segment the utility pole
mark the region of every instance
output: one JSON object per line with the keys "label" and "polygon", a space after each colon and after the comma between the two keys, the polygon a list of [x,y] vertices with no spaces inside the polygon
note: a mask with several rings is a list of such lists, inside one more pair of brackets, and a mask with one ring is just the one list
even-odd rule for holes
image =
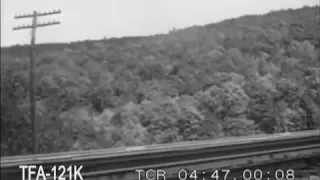
{"label": "utility pole", "polygon": [[36,87],[35,86],[35,55],[34,50],[36,34],[36,28],[60,24],[60,22],[56,21],[44,23],[37,23],[37,17],[42,16],[52,15],[56,14],[60,14],[61,12],[59,9],[58,11],[54,11],[42,13],[38,13],[37,11],[33,11],[33,14],[17,15],[13,18],[17,19],[28,18],[32,18],[32,24],[30,25],[26,25],[15,27],[12,29],[15,30],[31,29],[31,33],[30,52],[29,56],[30,60],[29,73],[29,86],[30,106],[30,120],[32,121],[33,139],[33,153],[36,154],[38,153],[38,123],[36,117],[36,108],[35,91]]}

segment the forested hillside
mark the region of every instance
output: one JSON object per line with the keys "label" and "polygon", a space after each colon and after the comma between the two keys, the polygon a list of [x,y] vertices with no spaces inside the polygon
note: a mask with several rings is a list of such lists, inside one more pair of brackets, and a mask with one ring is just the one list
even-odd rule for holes
{"label": "forested hillside", "polygon": [[[284,10],[257,16],[246,16],[204,26],[171,31],[167,34],[146,37],[126,38],[52,45],[38,45],[37,50],[36,90],[37,110],[40,130],[39,135],[41,152],[51,152],[153,144],[210,139],[225,136],[240,136],[252,134],[273,133],[319,128],[320,122],[320,59],[319,53],[320,31],[319,6],[288,10]],[[10,155],[27,154],[32,152],[32,126],[29,117],[28,80],[28,46],[16,46],[1,49],[1,155]]]}

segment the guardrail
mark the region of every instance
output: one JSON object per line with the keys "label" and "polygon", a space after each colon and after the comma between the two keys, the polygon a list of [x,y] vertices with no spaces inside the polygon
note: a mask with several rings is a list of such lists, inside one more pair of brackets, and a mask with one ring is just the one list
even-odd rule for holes
{"label": "guardrail", "polygon": [[[54,166],[58,166],[62,165],[66,167],[76,165],[83,166],[81,173],[83,178],[102,176],[112,177],[115,179],[139,179],[137,170],[143,170],[152,169],[165,171],[167,179],[177,177],[182,168],[190,170],[197,170],[203,174],[207,171],[212,171],[212,169],[235,169],[249,166],[264,165],[288,161],[296,161],[307,158],[320,158],[320,130],[298,132],[269,135],[259,135],[244,137],[223,138],[206,141],[183,142],[179,143],[122,148],[84,151],[69,152],[23,156],[5,157],[1,158],[1,178],[13,180],[21,176],[22,170],[18,167],[21,165],[41,165],[45,170],[49,171]],[[298,168],[299,162],[296,166]]]}

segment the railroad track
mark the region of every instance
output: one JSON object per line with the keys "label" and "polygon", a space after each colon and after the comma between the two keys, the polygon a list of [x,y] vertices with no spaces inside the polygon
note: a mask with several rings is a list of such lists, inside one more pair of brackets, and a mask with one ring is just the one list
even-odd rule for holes
{"label": "railroad track", "polygon": [[[139,179],[139,174],[136,170],[142,170],[146,171],[152,169],[165,174],[166,179],[176,179],[180,175],[187,174],[190,176],[194,171],[199,175],[197,179],[209,180],[213,172],[225,170],[230,170],[225,179],[237,180],[242,178],[244,172],[252,176],[258,170],[266,177],[270,179],[276,178],[275,173],[286,174],[288,170],[292,170],[296,173],[304,172],[313,173],[318,171],[316,163],[315,168],[311,169],[309,167],[313,166],[309,160],[320,161],[320,130],[314,130],[312,131],[299,132],[284,134],[264,135],[236,138],[224,138],[216,140],[206,141],[176,143],[167,145],[157,145],[126,148],[60,153],[10,157],[1,158],[1,177],[12,180],[17,179],[21,179],[22,172],[18,165],[42,165],[45,171],[49,171],[54,166],[63,166],[67,167],[71,165],[83,166],[81,174],[84,179],[118,179],[124,180]],[[145,174],[141,173],[140,179],[146,179]],[[220,179],[223,179],[222,173]],[[48,180],[53,178],[47,177]]]}

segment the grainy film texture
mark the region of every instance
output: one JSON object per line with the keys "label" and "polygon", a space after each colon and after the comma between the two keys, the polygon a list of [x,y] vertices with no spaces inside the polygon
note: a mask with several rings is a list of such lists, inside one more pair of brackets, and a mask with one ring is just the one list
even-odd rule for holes
{"label": "grainy film texture", "polygon": [[[132,4],[132,7],[139,7],[135,13],[141,12],[141,17],[130,13],[123,5],[122,19],[110,10],[103,11],[98,15],[83,9],[84,1],[77,5],[67,6],[58,2],[54,8],[40,9],[35,11],[31,8],[16,8],[7,1],[3,2],[3,15],[1,54],[1,157],[23,155],[139,146],[156,144],[166,146],[179,142],[194,142],[224,138],[234,139],[252,135],[260,136],[320,129],[320,17],[318,4],[302,4],[294,8],[286,1],[288,5],[277,9],[271,8],[259,15],[246,15],[258,13],[235,14],[233,19],[229,19],[230,8],[217,4],[213,5],[206,1],[217,13],[213,13],[203,6],[202,12],[193,6],[194,19],[188,13],[182,15],[186,5],[181,0],[181,13],[173,2],[167,9],[159,1],[153,5],[153,13],[150,3],[145,2],[140,5]],[[120,10],[122,5],[115,2],[105,3],[98,1],[99,6],[112,7]],[[198,17],[205,11],[214,18],[205,21]],[[80,24],[81,14],[88,14],[90,21],[84,19]],[[176,14],[169,18],[171,11],[169,7],[177,8]],[[162,8],[163,15],[155,15],[158,11],[155,7]],[[27,40],[19,40],[18,33],[25,35]],[[103,18],[112,15],[114,20],[109,22]],[[216,8],[226,8],[224,14]],[[12,12],[19,15],[11,18]],[[46,19],[50,14],[53,20]],[[160,21],[162,16],[168,19]],[[264,1],[261,6],[268,6]],[[126,6],[134,2],[129,1]]]}

